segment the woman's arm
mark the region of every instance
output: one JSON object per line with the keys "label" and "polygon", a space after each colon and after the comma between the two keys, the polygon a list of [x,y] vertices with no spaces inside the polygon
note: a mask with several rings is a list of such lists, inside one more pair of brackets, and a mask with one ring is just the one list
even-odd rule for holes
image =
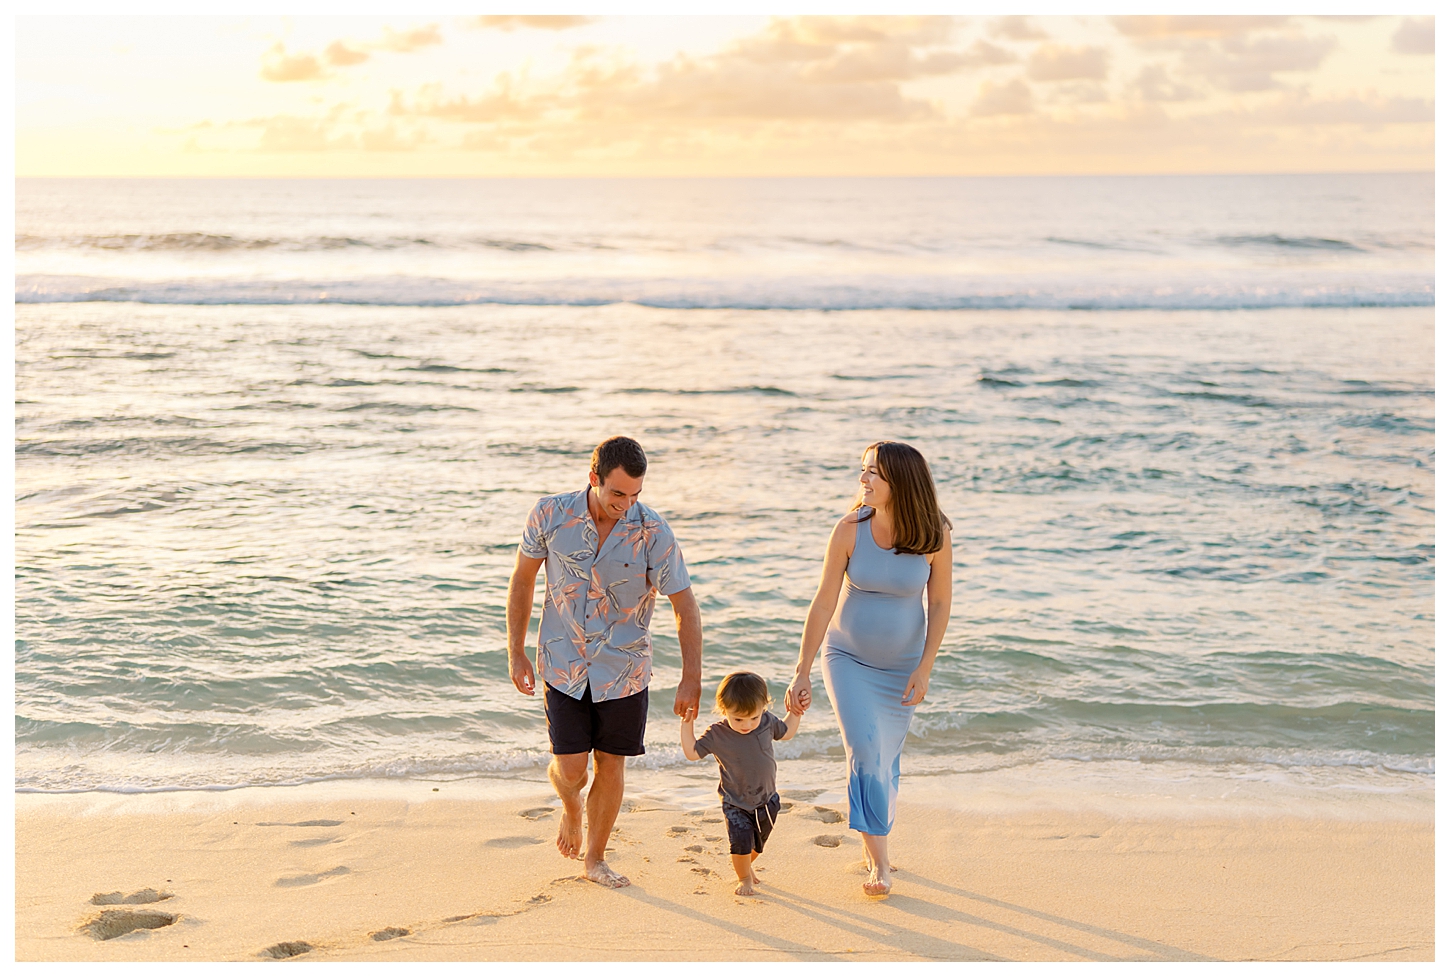
{"label": "woman's arm", "polygon": [[787,691],[785,703],[788,713],[802,714],[810,705],[810,674],[813,662],[822,642],[838,601],[856,530],[856,513],[852,512],[838,522],[828,543],[818,588],[809,608],[803,628],[794,679]]}
{"label": "woman's arm", "polygon": [[946,529],[942,548],[930,556],[930,574],[926,589],[927,597],[927,623],[924,654],[919,665],[913,672],[903,695],[903,705],[914,705],[923,701],[927,693],[930,674],[950,617],[952,593],[952,551],[950,531]]}

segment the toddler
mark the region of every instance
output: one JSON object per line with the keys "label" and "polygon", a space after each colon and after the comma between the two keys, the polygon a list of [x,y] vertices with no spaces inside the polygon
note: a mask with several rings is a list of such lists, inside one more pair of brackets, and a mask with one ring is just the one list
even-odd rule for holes
{"label": "toddler", "polygon": [[735,894],[750,897],[759,881],[752,868],[768,837],[781,807],[775,784],[776,767],[772,741],[792,739],[800,725],[801,715],[789,714],[785,722],[765,710],[770,703],[767,684],[761,676],[740,670],[724,677],[716,692],[716,709],[725,719],[714,723],[696,740],[693,719],[682,719],[680,744],[687,759],[694,761],[713,753],[720,767],[720,794],[729,838],[732,864],[740,883]]}

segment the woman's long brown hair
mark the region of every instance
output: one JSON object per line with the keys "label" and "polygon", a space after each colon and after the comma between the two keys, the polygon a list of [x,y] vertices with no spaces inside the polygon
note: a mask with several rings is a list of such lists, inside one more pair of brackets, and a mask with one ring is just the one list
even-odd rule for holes
{"label": "woman's long brown hair", "polygon": [[[940,510],[929,466],[923,455],[915,448],[903,442],[884,440],[868,445],[862,457],[874,449],[879,474],[890,485],[895,537],[894,551],[898,553],[931,554],[941,549],[945,541],[945,531],[952,526]],[[851,511],[859,510],[864,504],[859,493]]]}

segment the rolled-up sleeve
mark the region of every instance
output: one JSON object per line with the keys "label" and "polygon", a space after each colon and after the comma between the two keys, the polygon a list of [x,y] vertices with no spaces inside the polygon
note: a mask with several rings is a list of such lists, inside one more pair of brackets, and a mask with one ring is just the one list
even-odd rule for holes
{"label": "rolled-up sleeve", "polygon": [[535,559],[543,559],[547,557],[548,520],[546,510],[546,500],[540,500],[531,510],[522,535],[519,550],[524,556]]}
{"label": "rolled-up sleeve", "polygon": [[658,530],[651,534],[648,551],[648,571],[650,584],[661,594],[668,596],[691,587],[691,580],[680,548],[669,526],[661,522]]}

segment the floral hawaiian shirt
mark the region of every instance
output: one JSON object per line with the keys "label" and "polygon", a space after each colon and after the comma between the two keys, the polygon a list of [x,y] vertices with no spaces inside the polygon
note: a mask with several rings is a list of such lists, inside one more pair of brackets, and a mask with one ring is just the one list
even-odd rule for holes
{"label": "floral hawaiian shirt", "polygon": [[539,632],[537,670],[548,686],[579,700],[588,688],[594,701],[617,699],[644,691],[650,679],[652,644],[649,628],[657,593],[670,595],[688,588],[691,582],[679,547],[668,524],[652,509],[635,501],[600,547],[595,523],[588,513],[587,489],[541,498],[529,514],[519,551],[528,558],[545,559],[546,592]]}

